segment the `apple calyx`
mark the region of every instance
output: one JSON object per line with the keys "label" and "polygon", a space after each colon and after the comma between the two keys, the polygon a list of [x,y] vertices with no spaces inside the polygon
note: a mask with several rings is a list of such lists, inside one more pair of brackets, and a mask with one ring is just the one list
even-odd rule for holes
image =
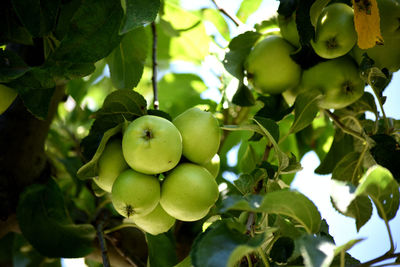
{"label": "apple calyx", "polygon": [[127,216],[128,219],[131,215],[135,214],[135,212],[133,206],[128,204],[128,205],[125,206],[125,209]]}
{"label": "apple calyx", "polygon": [[144,138],[147,142],[148,141],[154,137],[154,136],[151,130],[149,129],[145,129],[144,131],[143,140]]}
{"label": "apple calyx", "polygon": [[338,47],[339,46],[337,41],[336,38],[337,37],[333,37],[329,39],[324,43],[326,43],[326,47],[329,49],[334,49]]}

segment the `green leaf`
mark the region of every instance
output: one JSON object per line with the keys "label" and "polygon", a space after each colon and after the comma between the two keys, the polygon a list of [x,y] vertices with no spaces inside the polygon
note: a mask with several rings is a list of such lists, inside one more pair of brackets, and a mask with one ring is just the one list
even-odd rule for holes
{"label": "green leaf", "polygon": [[243,195],[247,195],[253,192],[258,182],[268,177],[267,171],[264,169],[259,168],[261,169],[255,169],[252,173],[246,174],[248,173],[242,174],[239,177],[239,178],[234,181],[234,184],[237,188]]}
{"label": "green leaf", "polygon": [[232,98],[232,103],[239,106],[252,106],[255,104],[255,100],[253,94],[251,90],[241,82],[240,82],[237,90]]}
{"label": "green leaf", "polygon": [[335,245],[329,240],[323,237],[311,235],[306,235],[301,238],[295,241],[296,245],[300,251],[304,261],[305,266],[320,267],[329,267],[334,258],[335,249]]}
{"label": "green leaf", "polygon": [[318,102],[322,96],[320,92],[314,91],[306,91],[299,94],[296,99],[294,106],[294,112],[295,118],[290,130],[290,133],[295,133],[303,129],[312,123],[318,112],[319,111]]}
{"label": "green leaf", "polygon": [[394,218],[399,208],[400,195],[399,190],[399,185],[393,177],[389,170],[379,165],[376,165],[368,169],[368,170],[360,181],[360,183],[356,191],[356,195],[366,195],[370,197],[373,201],[377,208],[380,217],[387,222]]}
{"label": "green leaf", "polygon": [[83,179],[90,179],[98,175],[98,161],[102,154],[104,150],[109,139],[115,135],[121,132],[123,124],[119,124],[115,127],[110,129],[105,132],[101,140],[100,144],[99,144],[95,153],[91,160],[85,164],[78,170],[77,174],[78,178]]}
{"label": "green leaf", "polygon": [[227,221],[218,221],[212,225],[203,233],[197,237],[193,245],[190,255],[194,266],[215,267],[225,266],[232,267],[243,257],[259,248],[265,242],[265,238],[264,234],[252,237],[231,228]]}
{"label": "green leaf", "polygon": [[83,2],[72,18],[67,32],[57,48],[51,56],[50,60],[55,61],[77,63],[93,63],[105,57],[117,46],[121,39],[118,33],[123,13],[120,3],[120,1],[96,0],[83,1]]}
{"label": "green leaf", "polygon": [[366,196],[361,195],[357,196],[355,193],[356,189],[351,183],[336,180],[332,180],[331,185],[331,201],[335,209],[345,216],[351,217],[356,220],[356,227],[358,232],[364,224],[365,225],[368,222],[372,215],[372,205],[370,199]]}
{"label": "green leaf", "polygon": [[26,188],[26,190],[21,194],[19,203],[17,209],[17,217],[20,228],[23,234],[36,250],[43,255],[50,257],[62,257],[67,258],[87,256],[93,249],[93,241],[95,237],[95,231],[92,225],[87,224],[75,225],[68,216],[64,204],[63,195],[57,184],[54,180],[50,179],[46,184],[35,184]]}
{"label": "green leaf", "polygon": [[247,18],[253,13],[257,10],[262,2],[262,0],[245,0],[247,1],[242,1],[242,2],[236,15],[241,21],[246,22]]}
{"label": "green leaf", "polygon": [[328,152],[319,165],[315,171],[315,173],[320,174],[327,174],[332,173],[334,169],[337,164],[344,156],[353,151],[354,151],[354,147],[353,143],[354,141],[352,136],[336,132],[331,146]]}
{"label": "green leaf", "polygon": [[5,83],[10,82],[15,79],[20,77],[30,70],[30,68],[17,54],[13,52],[8,50],[4,50],[0,49],[0,82]]}
{"label": "green leaf", "polygon": [[273,120],[267,119],[260,117],[255,117],[254,120],[258,125],[261,129],[263,133],[269,140],[272,144],[274,148],[279,164],[278,172],[279,174],[281,170],[286,169],[289,165],[289,157],[282,151],[281,150],[278,144],[279,138],[279,127]]}
{"label": "green leaf", "polygon": [[239,169],[244,173],[249,173],[255,168],[258,161],[258,157],[252,145],[250,144],[249,143],[242,157],[238,160],[239,162]]}
{"label": "green leaf", "polygon": [[201,10],[203,16],[203,20],[209,21],[214,25],[225,40],[230,40],[230,33],[228,25],[226,21],[222,15],[221,17],[221,14],[219,10],[212,8],[205,8]]}
{"label": "green leaf", "polygon": [[291,156],[289,156],[289,162],[288,166],[281,171],[282,174],[286,174],[295,173],[302,170],[303,169],[300,163],[301,162],[298,162],[295,156],[296,155],[291,154]]}
{"label": "green leaf", "polygon": [[370,137],[375,141],[375,145],[370,150],[371,154],[376,162],[378,164],[388,169],[393,175],[398,182],[400,182],[400,150],[398,149],[399,145],[394,137],[384,134],[378,134]]}
{"label": "green leaf", "polygon": [[299,192],[285,189],[268,193],[264,196],[255,195],[244,198],[237,196],[230,196],[223,200],[221,211],[224,212],[228,210],[240,210],[271,213],[283,215],[290,217],[302,225],[308,233],[315,233],[319,231],[321,221],[321,217],[319,212],[315,205],[305,196]]}
{"label": "green leaf", "polygon": [[110,75],[113,85],[118,89],[131,89],[137,85],[142,76],[145,62],[148,50],[147,34],[143,27],[139,27],[125,35],[120,43],[107,58],[107,63],[110,70]]}
{"label": "green leaf", "polygon": [[191,267],[194,265],[192,265],[190,256],[187,256],[187,257],[176,265],[173,267]]}
{"label": "green leaf", "polygon": [[350,152],[339,161],[335,167],[332,173],[332,179],[343,181],[348,181],[353,183],[354,184],[358,184],[359,179],[361,178],[362,172],[362,159],[363,161],[361,154],[357,152]]}
{"label": "green leaf", "polygon": [[120,34],[124,34],[132,30],[150,23],[154,21],[157,15],[158,11],[160,7],[160,0],[139,0],[141,1],[133,0],[123,0],[122,3],[124,3],[125,15],[123,22],[120,29]]}
{"label": "green leaf", "polygon": [[51,99],[53,95],[55,88],[55,83],[48,73],[42,70],[37,68],[33,68],[22,76],[14,80],[7,85],[13,89],[17,90],[25,105],[31,113],[40,119],[45,119],[48,113]]}
{"label": "green leaf", "polygon": [[155,267],[174,266],[178,263],[177,255],[176,254],[175,243],[173,239],[172,235],[167,233],[161,234],[155,236],[147,233],[146,238],[147,243],[149,256],[148,255],[149,266]]}
{"label": "green leaf", "polygon": [[289,108],[287,104],[281,94],[276,95],[264,96],[259,96],[257,100],[262,102],[264,106],[257,112],[255,116],[260,117],[262,117],[274,120],[274,121],[278,121],[282,120],[285,116],[291,113],[294,107],[293,106]]}
{"label": "green leaf", "polygon": [[58,11],[62,0],[12,0],[13,5],[14,9],[18,16],[20,20],[27,30],[35,37],[43,36],[51,31],[55,26],[57,18]]}
{"label": "green leaf", "polygon": [[244,75],[243,73],[244,69],[244,65],[247,57],[251,49],[256,42],[261,36],[261,34],[253,31],[249,31],[239,35],[232,39],[228,46],[229,50],[225,56],[223,63],[226,70],[235,77],[242,81]]}
{"label": "green leaf", "polygon": [[[160,105],[160,109],[170,114],[173,119],[178,115],[185,111],[185,110],[198,104],[204,104],[215,105],[212,101],[203,99],[200,97],[200,93],[205,91],[207,88],[202,79],[198,76],[194,74],[165,74],[158,84],[158,89]],[[183,98],[186,101],[182,101]]]}

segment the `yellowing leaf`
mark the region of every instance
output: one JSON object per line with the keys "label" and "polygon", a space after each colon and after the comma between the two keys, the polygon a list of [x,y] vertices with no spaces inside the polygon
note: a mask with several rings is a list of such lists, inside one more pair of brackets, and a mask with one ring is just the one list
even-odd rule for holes
{"label": "yellowing leaf", "polygon": [[354,16],[354,20],[355,28],[357,32],[358,36],[358,46],[362,49],[366,49],[374,47],[377,44],[383,44],[383,38],[380,31],[380,21],[379,12],[376,0],[365,0],[361,1],[353,0]]}

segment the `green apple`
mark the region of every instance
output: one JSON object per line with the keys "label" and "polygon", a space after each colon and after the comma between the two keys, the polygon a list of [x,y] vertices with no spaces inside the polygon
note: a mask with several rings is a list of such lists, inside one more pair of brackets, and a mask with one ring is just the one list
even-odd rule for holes
{"label": "green apple", "polygon": [[357,40],[357,35],[354,24],[354,13],[351,7],[342,3],[333,3],[324,8],[318,18],[316,26],[315,39],[310,41],[315,53],[324,58],[330,59],[342,56],[348,53],[354,46]]}
{"label": "green apple", "polygon": [[130,218],[126,220],[131,221],[144,231],[153,235],[157,235],[166,232],[171,229],[174,224],[176,219],[164,211],[164,210],[159,203],[154,210],[148,214],[142,216],[138,214],[135,214]]}
{"label": "green apple", "polygon": [[122,149],[125,160],[131,168],[139,172],[147,174],[158,174],[173,169],[178,163],[182,154],[182,138],[180,133],[176,127],[169,121],[167,119],[151,115],[146,115],[136,119],[130,123],[124,132],[122,140]]}
{"label": "green apple", "polygon": [[129,217],[135,214],[142,215],[148,214],[155,209],[159,202],[160,196],[160,184],[157,177],[140,173],[130,169],[121,173],[114,182],[111,193],[112,204],[118,213],[125,217]]}
{"label": "green apple", "polygon": [[276,35],[269,35],[264,39],[257,43],[250,52],[246,60],[245,65],[249,82],[253,84],[254,88],[261,93],[268,94],[278,94],[283,92],[298,85],[301,75],[301,68],[289,55],[297,49],[283,38]]}
{"label": "green apple", "polygon": [[319,90],[324,95],[319,104],[320,107],[326,109],[339,109],[348,106],[360,98],[364,92],[364,83],[360,76],[357,64],[350,56],[344,56],[338,58],[325,61],[318,64],[304,71],[303,72],[302,81],[300,87],[300,91],[305,90]]}
{"label": "green apple", "polygon": [[204,111],[196,107],[184,111],[173,120],[173,123],[179,131],[181,133],[183,146],[183,155],[189,160],[195,163],[203,164],[211,160],[213,156],[217,153],[220,143],[221,132],[218,121],[211,112]]}
{"label": "green apple", "polygon": [[278,23],[282,37],[295,47],[300,47],[300,41],[296,23],[295,19],[296,15],[296,12],[293,12],[291,16],[286,16],[279,14],[278,17]]}
{"label": "green apple", "polygon": [[5,112],[8,108],[13,102],[17,96],[17,92],[10,88],[2,84],[0,84],[0,115]]}
{"label": "green apple", "polygon": [[167,213],[179,220],[186,221],[196,221],[206,216],[211,208],[217,200],[219,195],[218,186],[213,176],[203,167],[199,165],[191,163],[181,163],[167,175],[161,187],[161,193],[160,204]]}
{"label": "green apple", "polygon": [[102,189],[107,192],[111,192],[112,186],[115,180],[121,172],[129,168],[123,156],[122,149],[122,143],[120,139],[115,139],[108,142],[103,152],[98,161],[98,176],[93,179],[96,184]]}
{"label": "green apple", "polygon": [[379,0],[377,1],[380,14],[380,23],[381,33],[384,41],[384,45],[377,45],[372,48],[364,50],[361,49],[356,45],[353,50],[353,56],[360,65],[365,52],[372,59],[374,60],[376,66],[381,69],[386,68],[391,72],[395,72],[400,69],[400,0]]}
{"label": "green apple", "polygon": [[213,176],[215,178],[218,176],[220,168],[220,158],[218,154],[215,154],[213,158],[209,161],[204,164],[201,165],[206,168]]}

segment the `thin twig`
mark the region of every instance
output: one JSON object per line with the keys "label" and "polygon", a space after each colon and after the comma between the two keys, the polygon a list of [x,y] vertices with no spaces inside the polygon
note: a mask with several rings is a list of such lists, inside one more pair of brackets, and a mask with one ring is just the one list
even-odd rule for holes
{"label": "thin twig", "polygon": [[109,267],[111,266],[110,263],[108,256],[106,243],[103,232],[103,225],[104,223],[102,221],[98,223],[96,228],[98,240],[99,240],[101,250],[102,254],[103,266],[105,267]]}
{"label": "thin twig", "polygon": [[156,25],[154,21],[151,24],[152,33],[153,37],[152,56],[152,70],[153,74],[152,76],[153,96],[153,105],[155,110],[159,109],[158,93],[157,82],[157,36]]}
{"label": "thin twig", "polygon": [[122,250],[118,247],[116,243],[116,239],[110,236],[111,235],[106,235],[107,240],[112,244],[114,248],[120,256],[124,258],[130,265],[137,267],[137,264],[134,263]]}
{"label": "thin twig", "polygon": [[372,260],[365,262],[358,266],[359,267],[365,267],[370,266],[376,263],[382,262],[382,261],[398,257],[400,256],[400,253],[385,253],[385,254]]}
{"label": "thin twig", "polygon": [[219,11],[229,18],[236,26],[242,26],[243,24],[236,16],[231,14],[228,12],[218,4],[216,0],[211,0]]}
{"label": "thin twig", "polygon": [[366,138],[360,133],[348,128],[344,125],[342,123],[337,116],[330,111],[328,110],[324,110],[325,112],[331,119],[343,132],[353,136],[359,139],[364,143],[365,142],[367,142]]}
{"label": "thin twig", "polygon": [[371,85],[371,87],[378,101],[382,114],[383,118],[385,122],[386,128],[386,132],[388,131],[389,127],[389,122],[384,110],[383,105],[382,98],[380,97],[378,92],[376,88],[374,87],[376,86]]}

